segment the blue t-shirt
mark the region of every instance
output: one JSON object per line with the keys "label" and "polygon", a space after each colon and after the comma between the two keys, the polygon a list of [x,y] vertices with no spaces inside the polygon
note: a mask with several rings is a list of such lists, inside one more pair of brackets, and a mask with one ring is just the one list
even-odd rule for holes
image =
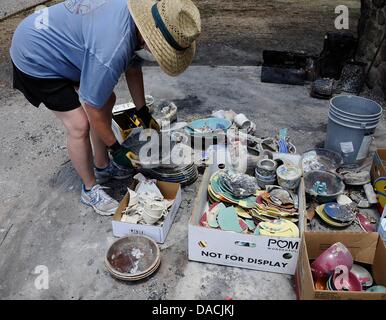
{"label": "blue t-shirt", "polygon": [[126,71],[135,57],[134,52],[137,44],[136,29],[128,8],[127,0],[69,0],[36,12],[23,20],[14,33],[10,52],[12,60],[18,69],[29,75],[40,78],[64,78],[76,82],[80,82],[79,94],[81,99],[93,106],[99,108],[105,104],[110,96],[122,73]]}

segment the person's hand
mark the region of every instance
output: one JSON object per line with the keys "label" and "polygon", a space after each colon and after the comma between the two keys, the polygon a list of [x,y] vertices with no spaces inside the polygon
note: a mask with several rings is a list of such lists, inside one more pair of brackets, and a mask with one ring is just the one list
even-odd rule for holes
{"label": "person's hand", "polygon": [[125,146],[120,146],[114,150],[110,150],[110,153],[115,163],[123,167],[132,169],[137,168],[139,168],[139,156],[129,149],[124,147]]}
{"label": "person's hand", "polygon": [[152,116],[150,113],[149,109],[146,105],[141,108],[142,109],[137,110],[135,114],[142,123],[145,128],[147,129],[151,129],[156,130],[159,134],[160,130],[160,127],[158,123]]}

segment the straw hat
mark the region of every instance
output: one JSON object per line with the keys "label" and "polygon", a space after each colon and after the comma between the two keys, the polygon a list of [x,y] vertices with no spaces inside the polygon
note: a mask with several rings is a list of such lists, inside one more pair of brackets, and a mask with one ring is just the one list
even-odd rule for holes
{"label": "straw hat", "polygon": [[192,61],[196,50],[196,40],[201,32],[201,23],[199,9],[189,0],[162,0],[158,1],[150,0],[128,0],[128,6],[136,25],[150,50],[163,70],[168,74],[172,76],[176,76],[185,71]]}

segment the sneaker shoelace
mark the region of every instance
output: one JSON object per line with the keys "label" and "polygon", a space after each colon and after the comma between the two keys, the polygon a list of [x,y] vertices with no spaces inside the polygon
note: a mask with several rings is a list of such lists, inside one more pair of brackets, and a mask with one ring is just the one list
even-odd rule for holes
{"label": "sneaker shoelace", "polygon": [[100,202],[105,203],[112,202],[111,199],[112,201],[111,197],[102,189],[109,189],[108,187],[100,186],[100,185],[93,189],[93,193],[96,194],[95,200],[92,202],[96,203]]}

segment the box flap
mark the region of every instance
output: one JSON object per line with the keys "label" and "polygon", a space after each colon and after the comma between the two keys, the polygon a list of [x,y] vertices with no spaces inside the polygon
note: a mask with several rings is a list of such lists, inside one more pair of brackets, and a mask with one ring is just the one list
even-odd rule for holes
{"label": "box flap", "polygon": [[344,244],[350,251],[355,261],[363,263],[373,264],[374,258],[379,236],[378,233],[350,232],[338,233],[340,232],[305,232],[304,234],[306,241],[307,251],[310,259],[315,259],[325,250],[335,243],[340,242]]}
{"label": "box flap", "polygon": [[122,217],[122,213],[126,208],[128,205],[130,196],[128,192],[126,194],[120,203],[113,217],[113,220],[116,221],[120,221]]}
{"label": "box flap", "polygon": [[175,199],[180,188],[180,184],[178,183],[174,183],[161,181],[157,181],[157,186],[166,200],[171,200]]}
{"label": "box flap", "polygon": [[373,267],[373,272],[374,278],[377,284],[380,285],[386,286],[386,245],[381,238],[379,236],[377,248],[375,255]]}

